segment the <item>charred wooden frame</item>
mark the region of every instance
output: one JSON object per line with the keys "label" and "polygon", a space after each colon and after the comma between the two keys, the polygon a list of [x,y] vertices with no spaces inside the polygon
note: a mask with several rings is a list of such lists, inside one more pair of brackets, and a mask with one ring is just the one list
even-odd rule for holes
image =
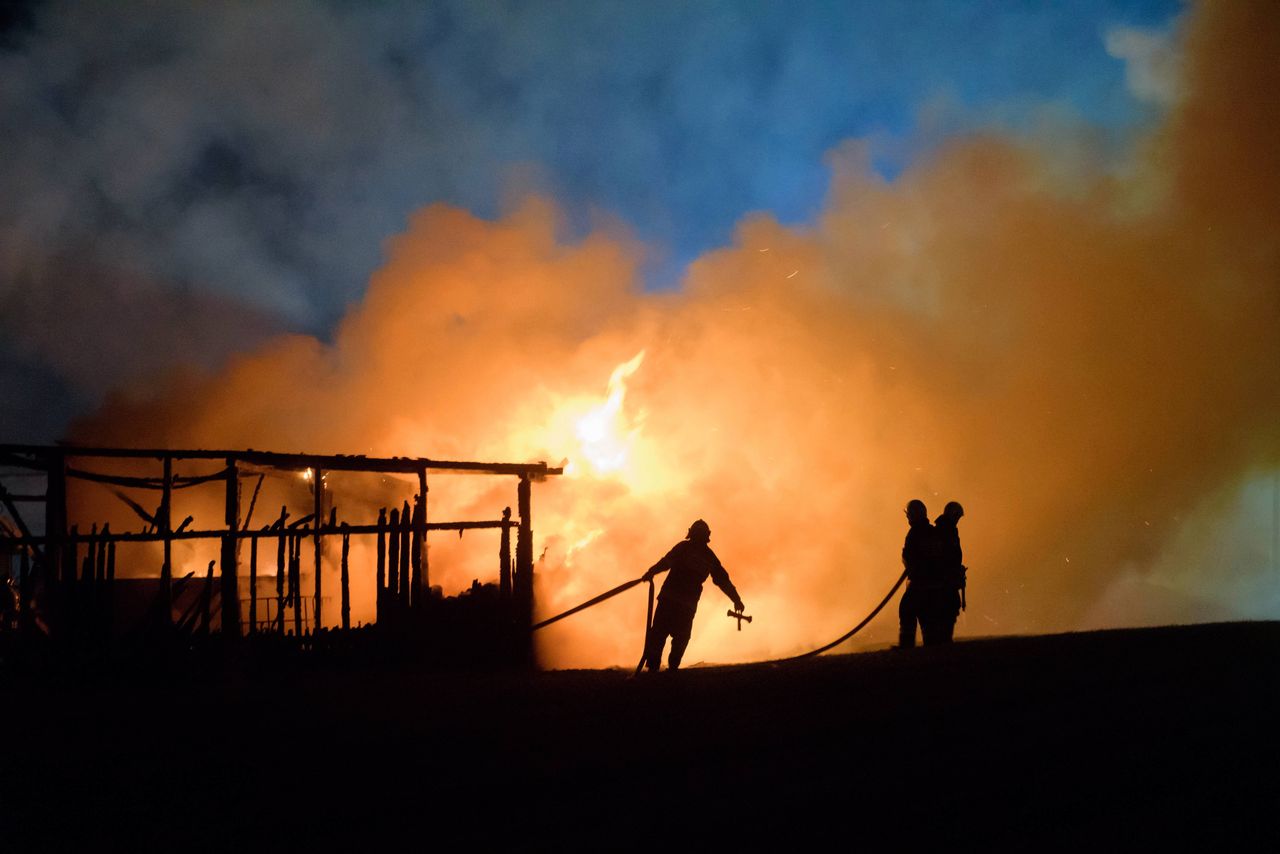
{"label": "charred wooden frame", "polygon": [[[349,626],[347,551],[350,536],[377,536],[377,603],[379,620],[388,611],[404,614],[421,606],[430,589],[426,536],[429,531],[501,529],[499,582],[502,598],[511,602],[519,622],[529,624],[532,615],[533,567],[531,483],[564,472],[545,463],[498,463],[406,457],[282,453],[252,450],[156,449],[0,444],[0,466],[45,473],[47,490],[42,494],[12,494],[0,482],[0,501],[16,524],[18,535],[5,535],[8,544],[33,557],[59,621],[72,616],[66,607],[77,597],[77,546],[87,543],[95,568],[91,575],[95,589],[115,581],[115,544],[126,542],[163,542],[158,611],[171,622],[174,589],[171,547],[175,540],[220,539],[221,624],[223,632],[242,632],[238,585],[239,541],[251,540],[251,590],[249,634],[258,631],[256,546],[260,538],[278,540],[278,586],[297,558],[301,540],[311,538],[314,556],[313,627],[321,628],[322,581],[322,538],[336,536],[342,539],[342,625]],[[509,507],[498,520],[428,521],[428,472],[517,477],[518,520],[512,520]],[[323,520],[324,473],[333,471],[416,476],[417,490],[413,501],[370,524],[339,523],[334,512]],[[71,478],[128,488],[160,491],[159,508],[152,514],[132,501],[128,502],[149,525],[143,531],[112,531],[107,527],[84,534],[67,522],[67,483]],[[245,466],[311,473],[314,512],[287,525],[285,508],[275,523],[256,529],[240,519],[240,479]],[[172,517],[173,491],[219,480],[225,482],[225,528],[187,531],[188,520],[174,529]],[[159,478],[105,474],[78,467],[91,460],[148,460],[162,464]],[[20,503],[44,503],[44,534],[34,535],[18,509]],[[193,476],[175,475],[174,464],[185,461],[219,461],[223,466],[216,471]],[[283,590],[278,590],[276,627],[283,631]],[[32,573],[24,570],[23,614],[30,606],[27,577]],[[516,555],[512,568],[509,530],[517,528]],[[204,628],[208,628],[208,588],[201,604]],[[389,537],[391,558],[384,568]]]}

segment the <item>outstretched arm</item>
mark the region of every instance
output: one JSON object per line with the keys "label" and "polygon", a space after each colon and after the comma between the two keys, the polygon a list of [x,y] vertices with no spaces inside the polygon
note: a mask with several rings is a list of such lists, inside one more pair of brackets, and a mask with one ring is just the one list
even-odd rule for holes
{"label": "outstretched arm", "polygon": [[745,607],[738,593],[727,572],[715,557],[710,574],[713,581],[726,595],[733,603],[735,610],[740,612],[744,611]]}
{"label": "outstretched arm", "polygon": [[671,562],[675,549],[674,547],[656,563],[645,572],[641,580],[650,581],[657,575],[671,568]]}

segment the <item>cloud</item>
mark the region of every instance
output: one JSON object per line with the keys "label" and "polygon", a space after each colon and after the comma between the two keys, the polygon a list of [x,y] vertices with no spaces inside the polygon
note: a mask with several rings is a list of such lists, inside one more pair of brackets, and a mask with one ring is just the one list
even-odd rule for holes
{"label": "cloud", "polygon": [[[1031,104],[1064,102],[1098,125],[1123,128],[1134,120],[1115,62],[1108,62],[1096,35],[1099,19],[1157,25],[1172,9],[1159,3],[1145,16],[1105,3],[1068,10],[992,9],[945,2],[917,4],[562,3],[397,3],[370,5],[297,0],[198,4],[96,3],[50,0],[11,20],[0,48],[0,185],[7,201],[0,213],[0,299],[19,288],[50,293],[23,297],[27,305],[57,305],[61,276],[92,290],[100,276],[117,287],[134,278],[159,301],[192,293],[271,318],[278,327],[327,337],[382,260],[381,241],[403,229],[412,211],[430,202],[448,202],[484,216],[498,216],[514,176],[539,176],[532,188],[557,198],[569,233],[585,234],[602,210],[629,223],[647,245],[645,281],[673,287],[687,261],[730,240],[736,220],[750,210],[769,210],[786,223],[816,218],[830,179],[821,155],[845,137],[876,135],[883,167],[900,170],[921,146],[907,144],[921,103],[943,91],[971,115],[1005,103],[1010,122],[1034,113]],[[149,360],[123,360],[94,382],[134,384]],[[224,346],[187,353],[196,364],[215,365],[228,353]],[[52,311],[22,321],[57,329],[63,319]],[[12,316],[0,316],[0,334],[16,335]],[[102,397],[98,389],[80,389],[82,403]],[[50,367],[70,360],[56,351],[44,357]],[[47,339],[70,340],[73,329]]]}
{"label": "cloud", "polygon": [[1130,92],[1139,100],[1164,107],[1173,104],[1179,93],[1180,59],[1172,33],[1167,30],[1153,30],[1123,26],[1115,26],[1106,31],[1105,42],[1108,54],[1126,62],[1125,80]]}

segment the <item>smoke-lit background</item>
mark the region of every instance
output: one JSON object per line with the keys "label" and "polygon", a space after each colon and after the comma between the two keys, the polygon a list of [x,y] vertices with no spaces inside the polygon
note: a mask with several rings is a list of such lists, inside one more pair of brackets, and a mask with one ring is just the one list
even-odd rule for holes
{"label": "smoke-lit background", "polygon": [[[534,488],[540,607],[546,613],[639,574],[702,516],[757,622],[738,635],[709,588],[690,657],[735,661],[798,650],[840,633],[896,578],[906,500],[962,501],[972,603],[959,632],[977,634],[1280,615],[1274,539],[1275,474],[1280,453],[1280,110],[1271,90],[1280,29],[1268,4],[1081,3],[1063,9],[975,4],[107,4],[21,5],[8,14],[0,57],[0,382],[0,437],[501,459],[570,459],[571,475]],[[622,663],[638,653],[639,593],[548,632],[544,654],[553,665]],[[432,540],[432,578],[449,592],[496,573],[493,542]],[[514,490],[442,479],[432,486],[432,515],[494,517]]]}

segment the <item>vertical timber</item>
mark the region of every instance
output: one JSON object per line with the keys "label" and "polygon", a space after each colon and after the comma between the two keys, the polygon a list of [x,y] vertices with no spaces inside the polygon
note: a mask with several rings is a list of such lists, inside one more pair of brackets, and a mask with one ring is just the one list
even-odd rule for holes
{"label": "vertical timber", "polygon": [[406,499],[402,507],[400,520],[401,524],[400,535],[400,605],[402,614],[407,614],[410,603],[410,565],[412,530],[412,519],[409,504]]}
{"label": "vertical timber", "polygon": [[518,490],[518,510],[520,518],[518,531],[515,579],[515,593],[518,611],[518,617],[522,625],[532,625],[533,601],[533,552],[531,514],[531,485],[528,474],[520,475]]}
{"label": "vertical timber", "polygon": [[19,627],[24,634],[30,632],[34,625],[33,616],[31,612],[32,604],[32,563],[30,559],[30,548],[23,548],[20,553],[19,618]]}
{"label": "vertical timber", "polygon": [[322,524],[323,482],[324,474],[322,469],[317,466],[314,470],[313,484],[314,500],[313,542],[314,562],[314,590],[313,633],[318,631],[322,626],[322,545],[321,532]]}
{"label": "vertical timber", "polygon": [[510,529],[511,507],[505,507],[502,516],[503,524],[500,535],[499,564],[499,581],[500,599],[505,603],[509,603],[512,591],[510,537]]}
{"label": "vertical timber", "polygon": [[413,543],[414,541],[414,574],[412,594],[414,608],[422,608],[425,596],[430,587],[429,572],[429,559],[426,532],[428,500],[428,487],[426,469],[421,467],[417,472],[418,484],[418,494],[415,501]]}
{"label": "vertical timber", "polygon": [[238,587],[237,529],[239,522],[239,482],[236,458],[228,458],[225,479],[225,520],[228,534],[222,539],[221,552],[221,631],[226,638],[238,637],[240,633],[240,617]]}
{"label": "vertical timber", "polygon": [[252,537],[250,544],[250,583],[248,634],[255,635],[257,630],[257,570],[259,537]]}
{"label": "vertical timber", "polygon": [[399,579],[399,561],[400,539],[399,533],[400,515],[398,508],[391,508],[388,524],[387,584],[385,595],[385,601],[389,614],[395,614],[398,601]]}
{"label": "vertical timber", "polygon": [[158,519],[158,526],[163,537],[163,561],[161,571],[161,581],[160,604],[162,625],[166,627],[172,623],[172,561],[171,514],[172,486],[172,457],[167,455],[163,457],[163,475],[162,496]]}
{"label": "vertical timber", "polygon": [[380,508],[377,523],[376,557],[375,622],[380,621],[384,615],[386,578],[386,523],[386,508]]}
{"label": "vertical timber", "polygon": [[278,634],[283,636],[285,632],[284,614],[285,596],[285,590],[284,586],[287,571],[286,546],[288,542],[285,525],[288,514],[286,507],[282,505],[280,518],[275,524],[277,531],[276,612],[276,629]]}
{"label": "vertical timber", "polygon": [[341,587],[341,623],[344,630],[350,630],[349,564],[350,536],[347,523],[343,521],[342,528],[341,575],[340,579]]}
{"label": "vertical timber", "polygon": [[61,453],[52,453],[47,460],[47,479],[45,509],[45,531],[46,541],[41,569],[45,588],[53,593],[55,633],[61,626],[56,625],[61,617],[66,597],[59,584],[63,563],[63,552],[66,547],[67,504],[66,499],[66,459]]}

